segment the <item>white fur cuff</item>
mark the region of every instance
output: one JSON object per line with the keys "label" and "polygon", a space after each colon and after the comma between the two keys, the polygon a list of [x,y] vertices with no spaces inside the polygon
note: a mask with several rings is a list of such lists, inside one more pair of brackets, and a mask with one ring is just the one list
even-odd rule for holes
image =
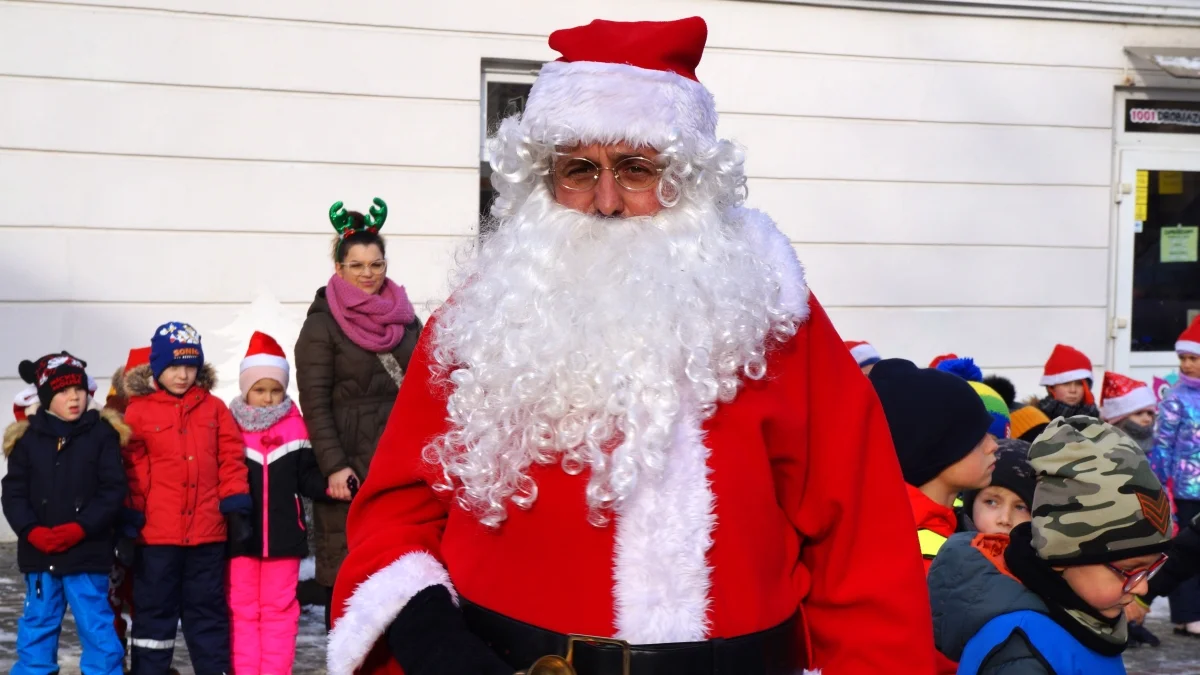
{"label": "white fur cuff", "polygon": [[351,675],[365,660],[371,650],[412,597],[425,588],[439,584],[445,586],[457,603],[457,596],[445,567],[431,555],[422,550],[403,555],[394,562],[369,577],[357,587],[345,606],[345,611],[329,635],[327,645],[327,668],[329,675]]}

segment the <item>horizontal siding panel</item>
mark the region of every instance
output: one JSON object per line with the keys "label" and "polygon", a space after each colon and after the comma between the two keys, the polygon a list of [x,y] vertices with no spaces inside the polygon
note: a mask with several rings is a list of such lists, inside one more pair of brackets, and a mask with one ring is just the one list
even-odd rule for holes
{"label": "horizontal siding panel", "polygon": [[[479,62],[486,57],[543,61],[555,56],[542,39],[529,37],[487,37],[377,29],[367,27],[104,10],[82,12],[76,6],[14,5],[0,24],[0,74],[407,97],[479,99]],[[1124,77],[1119,70],[1053,69],[1021,66],[821,57],[775,53],[714,50],[706,56],[703,75],[723,111],[841,117],[1097,127],[1109,127],[1112,90]],[[403,77],[389,67],[367,67],[363,64],[419,64],[423,67],[403,69]],[[40,38],[41,27],[53,25],[59,38],[52,42]],[[763,88],[762,82],[788,82],[788,86]]]}
{"label": "horizontal siding panel", "polygon": [[1109,191],[1106,187],[977,185],[958,184],[780,180],[753,179],[749,181],[748,205],[767,211],[793,241],[808,242],[1015,245],[1078,247],[1108,247]]}
{"label": "horizontal siding panel", "polygon": [[[1048,393],[1039,383],[1042,373],[1042,367],[1036,368],[1010,368],[984,369],[985,375],[995,375],[1007,378],[1012,381],[1016,389],[1018,402],[1026,402],[1032,397],[1042,398]],[[1096,372],[1097,378],[1102,374],[1098,368]]]}
{"label": "horizontal siding panel", "polygon": [[1108,185],[1111,160],[1111,132],[1107,130],[946,124],[924,124],[795,118],[725,114],[720,122],[720,133],[748,147],[746,169],[751,177],[1024,184]]}
{"label": "horizontal siding panel", "polygon": [[[478,169],[421,169],[363,166],[164,158],[16,151],[0,151],[0,199],[7,207],[0,211],[0,226],[67,226],[71,227],[333,233],[326,214],[333,201],[345,201],[350,209],[366,210],[375,195],[385,199],[391,207],[384,235],[469,235],[477,231]],[[457,198],[429,199],[430,194]]]}
{"label": "horizontal siding panel", "polygon": [[1081,349],[1097,363],[1102,362],[1105,352],[1106,309],[1102,308],[971,308],[951,309],[929,308],[866,308],[837,307],[828,309],[838,333],[848,340],[864,340],[872,343],[884,357],[901,357],[926,365],[937,354],[953,353],[972,357],[985,373],[998,368],[1024,368],[1041,367],[1057,343],[1066,343]]}
{"label": "horizontal siding panel", "polygon": [[[330,238],[324,234],[192,233],[111,231],[0,227],[0,265],[12,279],[38,279],[37,283],[7,283],[0,285],[0,301],[199,302],[250,302],[258,288],[264,288],[282,302],[308,302],[334,271],[329,256]],[[414,303],[446,298],[447,274],[454,252],[466,240],[456,237],[412,237],[393,237],[388,248],[389,276],[405,287]],[[22,252],[55,250],[55,274],[46,274],[46,260],[25,256]],[[118,264],[104,258],[103,253],[112,256]]]}
{"label": "horizontal siding panel", "polygon": [[[224,17],[85,9],[68,6],[21,4],[6,7],[0,26],[0,74],[60,77],[171,84],[367,94],[383,96],[479,100],[479,60],[489,58],[548,60],[553,54],[544,41],[527,38],[500,39],[377,29],[359,26],[244,20]],[[45,40],[46,27],[54,26],[55,40]]]}
{"label": "horizontal siding panel", "polygon": [[[239,363],[244,354],[252,329],[243,334],[227,335],[229,327],[238,319],[240,325],[254,324],[245,316],[250,310],[250,304],[128,303],[0,303],[0,324],[24,326],[23,330],[12,332],[0,346],[0,380],[17,377],[17,365],[21,359],[35,359],[50,351],[65,349],[88,361],[88,372],[94,378],[109,377],[118,367],[122,367],[131,348],[148,345],[155,328],[166,321],[179,320],[189,322],[201,333],[207,360],[213,363],[223,383],[236,382],[237,370],[226,366]],[[275,334],[289,355],[310,303],[306,301],[282,304],[258,326],[263,330],[277,331],[281,320],[293,326],[294,335]],[[429,316],[429,306],[421,302],[414,307],[422,320]],[[10,409],[6,403],[0,406],[0,416]],[[12,401],[12,395],[0,400],[0,402]]]}
{"label": "horizontal siding panel", "polygon": [[0,77],[0,101],[21,101],[21,105],[0,106],[0,147],[145,155],[361,163],[396,166],[478,167],[479,105],[474,103],[169,87]]}
{"label": "horizontal siding panel", "polygon": [[1119,71],[1041,68],[1020,66],[802,56],[773,53],[715,52],[706,56],[703,81],[713,92],[720,111],[845,118],[1110,128],[1113,87],[1122,84],[1123,76]]}
{"label": "horizontal siding panel", "polygon": [[[35,359],[49,351],[65,349],[88,362],[88,371],[94,378],[108,376],[124,364],[130,348],[148,345],[155,328],[168,321],[185,321],[195,326],[202,336],[206,359],[216,365],[245,349],[249,334],[237,341],[223,338],[218,331],[229,324],[246,305],[227,304],[222,305],[156,304],[132,305],[113,303],[22,303],[14,304],[0,303],[0,320],[7,325],[21,325],[27,327],[6,339],[0,364],[0,377],[14,377],[19,359]],[[303,323],[308,303],[291,303],[284,312],[298,324]],[[222,379],[236,378],[237,373],[219,373]]]}
{"label": "horizontal siding panel", "polygon": [[[617,3],[605,6],[603,15],[612,20],[668,20],[699,14],[709,22],[711,47],[918,59],[1081,66],[1120,69],[1126,66],[1124,45],[1195,46],[1198,30],[1185,28],[997,18],[839,9],[766,2],[735,2],[727,0],[696,0],[687,2]],[[329,3],[322,0],[294,0],[284,3],[273,0],[79,0],[81,4],[137,7],[240,16],[265,17],[310,21],[546,37],[554,29],[589,23],[598,13],[594,6],[539,0],[523,1],[520,12],[496,12],[495,5],[479,0],[427,3],[368,0],[352,3]]]}
{"label": "horizontal siding panel", "polygon": [[[823,304],[833,307],[1106,307],[1107,250],[1002,247],[996,246],[965,247],[802,244],[795,247],[801,261],[805,264],[809,283]],[[1069,270],[1072,280],[1070,284],[1050,283],[1047,275],[1055,270]]]}

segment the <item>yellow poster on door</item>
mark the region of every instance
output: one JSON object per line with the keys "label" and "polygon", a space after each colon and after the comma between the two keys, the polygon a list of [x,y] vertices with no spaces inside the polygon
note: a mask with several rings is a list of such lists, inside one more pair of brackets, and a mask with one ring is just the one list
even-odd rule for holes
{"label": "yellow poster on door", "polygon": [[1178,195],[1183,194],[1183,171],[1160,171],[1158,175],[1158,193],[1161,195]]}
{"label": "yellow poster on door", "polygon": [[1138,170],[1136,176],[1135,206],[1134,219],[1137,222],[1144,222],[1147,218],[1148,193],[1149,181],[1149,171],[1145,170]]}

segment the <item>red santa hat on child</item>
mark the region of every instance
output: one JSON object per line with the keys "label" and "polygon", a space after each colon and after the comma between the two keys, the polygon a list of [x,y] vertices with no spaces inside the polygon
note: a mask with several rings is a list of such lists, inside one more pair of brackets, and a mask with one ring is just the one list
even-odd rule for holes
{"label": "red santa hat on child", "polygon": [[283,350],[275,339],[264,333],[256,331],[251,337],[247,353],[240,366],[239,385],[243,397],[255,383],[262,379],[274,379],[286,390],[289,384],[290,368]]}
{"label": "red santa hat on child", "polygon": [[31,384],[26,387],[17,393],[14,399],[13,410],[14,418],[18,421],[23,421],[34,411],[39,404],[37,389],[36,384]]}
{"label": "red santa hat on child", "polygon": [[1102,385],[1101,416],[1104,421],[1113,423],[1129,415],[1145,410],[1154,410],[1157,405],[1156,396],[1146,383],[1112,372],[1105,372]]}
{"label": "red santa hat on child", "polygon": [[872,345],[867,342],[851,341],[844,341],[845,345],[860,368],[879,362],[881,360],[881,356],[877,350]]}
{"label": "red santa hat on child", "polygon": [[1090,359],[1080,351],[1067,345],[1057,344],[1045,365],[1040,384],[1048,387],[1081,380],[1091,380],[1093,376],[1092,365]]}
{"label": "red santa hat on child", "polygon": [[928,367],[936,369],[940,364],[947,361],[956,360],[959,358],[955,353],[948,353],[936,356],[932,359]]}
{"label": "red santa hat on child", "polygon": [[700,16],[665,22],[621,22],[596,20],[586,25],[552,32],[548,45],[563,56],[543,66],[531,90],[521,121],[522,128],[539,142],[568,143],[612,143],[621,141],[661,149],[681,143],[690,151],[711,146],[716,140],[717,114],[712,94],[699,82],[695,70],[701,60],[707,37],[707,25]]}
{"label": "red santa hat on child", "polygon": [[1190,354],[1200,356],[1200,316],[1197,316],[1192,322],[1188,328],[1182,332],[1175,346],[1176,353]]}

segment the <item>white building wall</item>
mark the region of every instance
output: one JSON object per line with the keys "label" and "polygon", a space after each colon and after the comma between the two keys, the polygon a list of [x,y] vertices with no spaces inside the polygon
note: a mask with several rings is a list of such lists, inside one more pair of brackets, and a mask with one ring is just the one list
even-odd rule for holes
{"label": "white building wall", "polygon": [[699,14],[710,22],[710,45],[699,72],[723,112],[720,132],[747,145],[751,205],[769,210],[796,244],[814,289],[847,339],[869,339],[885,353],[924,361],[947,350],[975,356],[986,370],[1009,373],[1028,394],[1054,342],[1074,343],[1100,362],[1105,352],[1108,303],[1114,88],[1125,84],[1179,84],[1131,71],[1123,46],[1198,46],[1198,28],[899,13],[724,0],[587,5],[536,0],[502,3],[467,0],[427,3],[380,0],[134,0],[51,3],[0,1],[0,357],[0,402],[20,387],[17,361],[64,347],[89,360],[93,374],[107,377],[164,320],[187,319],[205,333],[210,354],[239,348],[212,336],[263,288],[301,317],[314,291],[330,275],[328,205],[339,198],[361,209],[377,194],[388,200],[391,273],[418,303],[443,299],[452,252],[477,231],[480,59],[547,60],[549,31],[595,18],[664,19]]}

